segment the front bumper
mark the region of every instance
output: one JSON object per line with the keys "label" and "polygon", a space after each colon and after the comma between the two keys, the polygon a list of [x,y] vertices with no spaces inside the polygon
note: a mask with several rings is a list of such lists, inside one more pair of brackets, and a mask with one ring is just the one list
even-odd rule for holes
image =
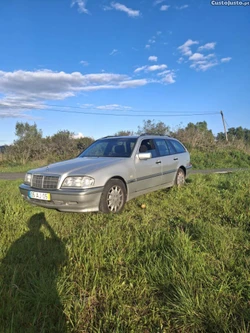
{"label": "front bumper", "polygon": [[[51,209],[55,209],[64,212],[90,212],[99,211],[99,205],[103,187],[99,187],[87,189],[70,189],[64,189],[50,190],[36,189],[22,183],[19,187],[22,196],[25,200],[31,204]],[[33,191],[43,193],[50,193],[51,199],[50,201],[41,200],[35,199],[31,199],[28,195],[28,191]]]}

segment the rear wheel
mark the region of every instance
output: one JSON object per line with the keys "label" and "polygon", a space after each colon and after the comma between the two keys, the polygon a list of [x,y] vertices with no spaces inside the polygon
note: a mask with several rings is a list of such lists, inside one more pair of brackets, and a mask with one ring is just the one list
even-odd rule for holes
{"label": "rear wheel", "polygon": [[176,175],[175,184],[178,186],[183,186],[185,183],[185,173],[183,169],[179,168]]}
{"label": "rear wheel", "polygon": [[121,212],[125,204],[126,200],[126,188],[124,184],[121,180],[117,179],[111,179],[105,186],[101,197],[100,204],[100,211],[106,213],[117,213]]}

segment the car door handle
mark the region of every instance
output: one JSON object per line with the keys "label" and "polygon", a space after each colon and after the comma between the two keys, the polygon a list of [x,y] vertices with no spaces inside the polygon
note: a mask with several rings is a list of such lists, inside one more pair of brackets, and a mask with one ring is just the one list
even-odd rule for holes
{"label": "car door handle", "polygon": [[161,164],[161,161],[159,160],[155,162],[157,163],[155,164]]}
{"label": "car door handle", "polygon": [[175,161],[179,159],[177,157],[173,159],[175,160]]}

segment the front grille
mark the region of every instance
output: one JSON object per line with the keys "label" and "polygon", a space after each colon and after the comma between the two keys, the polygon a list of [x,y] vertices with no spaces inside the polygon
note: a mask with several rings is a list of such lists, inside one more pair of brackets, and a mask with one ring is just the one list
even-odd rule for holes
{"label": "front grille", "polygon": [[32,182],[32,187],[37,188],[43,188],[43,180],[44,176],[40,175],[33,175]]}
{"label": "front grille", "polygon": [[44,179],[43,188],[48,189],[56,189],[57,187],[59,177],[55,176],[45,176]]}
{"label": "front grille", "polygon": [[44,189],[57,189],[57,186],[59,177],[57,176],[49,176],[37,175],[33,175],[32,180],[32,186],[33,188]]}

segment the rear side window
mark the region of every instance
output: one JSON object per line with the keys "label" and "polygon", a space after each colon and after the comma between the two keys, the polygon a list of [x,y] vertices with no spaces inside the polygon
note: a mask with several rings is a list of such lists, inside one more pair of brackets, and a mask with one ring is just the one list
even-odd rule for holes
{"label": "rear side window", "polygon": [[171,144],[172,144],[175,149],[177,153],[182,153],[186,152],[185,148],[184,147],[179,141],[173,140],[169,140]]}
{"label": "rear side window", "polygon": [[171,155],[178,153],[177,152],[174,147],[170,141],[171,140],[166,140],[167,145],[169,149]]}
{"label": "rear side window", "polygon": [[166,140],[162,139],[155,139],[155,143],[157,147],[160,154],[160,156],[165,156],[170,155],[170,152],[168,146],[166,142]]}

